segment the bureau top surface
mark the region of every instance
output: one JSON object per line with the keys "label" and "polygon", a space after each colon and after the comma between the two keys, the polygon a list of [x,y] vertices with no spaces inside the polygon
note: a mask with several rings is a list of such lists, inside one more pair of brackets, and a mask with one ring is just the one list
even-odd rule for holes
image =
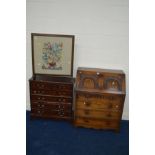
{"label": "bureau top surface", "polygon": [[41,75],[37,75],[33,76],[30,80],[31,81],[40,81],[49,82],[64,83],[73,83],[74,81],[75,80],[71,77],[65,77],[55,76]]}
{"label": "bureau top surface", "polygon": [[82,67],[78,67],[78,71],[82,71],[91,72],[95,72],[108,73],[120,74],[124,74],[123,70],[117,70],[107,69],[93,68]]}

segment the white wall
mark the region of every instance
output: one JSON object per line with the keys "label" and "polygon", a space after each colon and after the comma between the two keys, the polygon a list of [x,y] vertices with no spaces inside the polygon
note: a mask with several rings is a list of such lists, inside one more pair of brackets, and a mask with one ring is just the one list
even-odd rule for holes
{"label": "white wall", "polygon": [[126,79],[127,93],[124,110],[123,119],[129,119],[129,108],[128,81],[129,73],[128,75],[129,67],[128,57],[129,45],[129,40],[128,27],[129,23],[128,16],[128,11],[129,7],[128,0],[27,0],[27,60],[26,58],[27,66],[27,109],[30,109],[29,90],[28,80],[32,75],[31,48],[31,39],[30,34],[33,33],[65,34],[75,35],[75,43],[74,66],[74,76],[76,76],[76,71],[78,66],[91,67],[105,68],[112,69],[122,69],[126,74]]}

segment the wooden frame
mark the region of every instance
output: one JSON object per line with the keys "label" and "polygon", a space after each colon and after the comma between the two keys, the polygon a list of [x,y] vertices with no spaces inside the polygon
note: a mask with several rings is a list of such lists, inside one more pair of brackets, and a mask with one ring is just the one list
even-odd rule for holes
{"label": "wooden frame", "polygon": [[39,74],[40,75],[48,75],[67,76],[73,76],[73,68],[74,48],[74,35],[67,35],[51,34],[47,34],[33,33],[31,34],[32,48],[32,61],[33,71],[33,75]]}

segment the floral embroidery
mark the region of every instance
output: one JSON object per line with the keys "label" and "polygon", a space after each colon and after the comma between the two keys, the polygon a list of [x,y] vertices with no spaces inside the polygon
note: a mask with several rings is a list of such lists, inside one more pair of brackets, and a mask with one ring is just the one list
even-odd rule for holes
{"label": "floral embroidery", "polygon": [[43,60],[42,69],[57,70],[62,70],[62,59],[63,55],[62,48],[63,50],[63,45],[62,41],[61,43],[53,43],[53,44],[49,42],[48,43],[44,43],[43,49],[42,52],[42,58]]}

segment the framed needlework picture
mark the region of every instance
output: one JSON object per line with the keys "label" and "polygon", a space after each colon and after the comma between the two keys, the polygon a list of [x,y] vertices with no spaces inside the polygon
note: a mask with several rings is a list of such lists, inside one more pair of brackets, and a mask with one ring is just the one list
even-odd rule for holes
{"label": "framed needlework picture", "polygon": [[73,64],[74,44],[74,36],[72,35],[67,35],[47,34],[43,34],[33,33],[31,34],[32,44],[32,54],[33,70],[33,74],[44,74],[53,75],[68,76],[72,76],[73,74]]}

